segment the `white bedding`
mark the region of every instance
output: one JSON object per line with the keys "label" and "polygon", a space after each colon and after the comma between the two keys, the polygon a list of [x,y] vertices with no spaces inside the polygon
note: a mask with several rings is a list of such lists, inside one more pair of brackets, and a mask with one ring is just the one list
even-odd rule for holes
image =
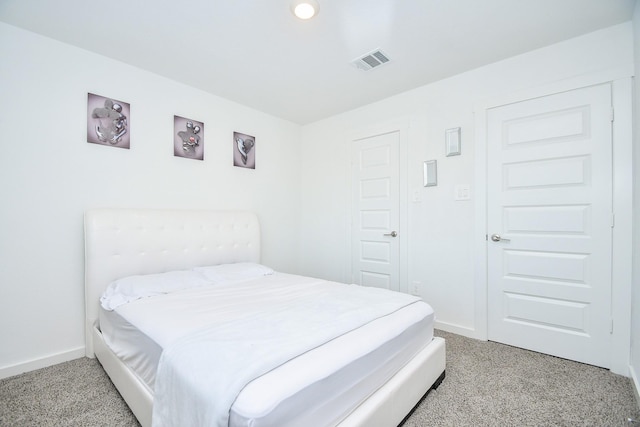
{"label": "white bedding", "polygon": [[[301,425],[311,421],[315,424],[332,425],[347,415],[350,410],[384,382],[432,339],[433,310],[424,302],[419,302],[393,314],[369,323],[363,328],[339,337],[325,345],[273,370],[249,383],[234,402],[230,414],[230,425],[237,426]],[[267,307],[283,307],[296,302],[311,289],[321,285],[319,280],[277,273],[269,276],[213,286],[203,286],[136,300],[119,306],[113,312],[103,311],[101,315],[101,328],[108,345],[153,389],[155,378],[155,370],[162,350],[169,347],[187,333],[196,332],[203,324],[214,325],[240,320],[249,313],[255,313]],[[301,406],[308,409],[296,418]]]}

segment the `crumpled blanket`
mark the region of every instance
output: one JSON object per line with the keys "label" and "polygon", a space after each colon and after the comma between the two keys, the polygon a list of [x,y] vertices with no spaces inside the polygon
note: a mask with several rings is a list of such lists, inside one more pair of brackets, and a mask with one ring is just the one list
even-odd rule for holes
{"label": "crumpled blanket", "polygon": [[239,393],[252,380],[301,354],[374,320],[394,312],[408,305],[421,301],[419,297],[381,289],[327,282],[323,286],[302,298],[285,305],[278,305],[232,322],[203,329],[177,340],[162,353],[156,377],[152,422],[153,427],[172,426],[213,426],[228,427],[229,411]]}

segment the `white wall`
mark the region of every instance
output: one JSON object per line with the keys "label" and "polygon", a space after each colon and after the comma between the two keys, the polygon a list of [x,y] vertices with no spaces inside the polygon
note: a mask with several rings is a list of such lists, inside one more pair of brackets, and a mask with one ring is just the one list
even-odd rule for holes
{"label": "white wall", "polygon": [[[631,335],[631,375],[635,385],[636,397],[640,406],[640,288],[640,83],[636,77],[634,87],[635,96],[634,113],[634,227],[633,281],[632,290],[632,312]],[[635,8],[633,17],[634,37],[634,49],[635,69],[640,71],[640,0],[636,0]]]}
{"label": "white wall", "polygon": [[[420,294],[434,306],[440,328],[471,336],[481,337],[485,325],[479,324],[478,306],[476,270],[478,258],[477,244],[483,244],[485,230],[475,227],[477,195],[485,190],[476,187],[476,157],[482,154],[475,151],[474,108],[485,105],[491,100],[503,98],[538,87],[555,85],[570,80],[588,80],[583,76],[600,76],[627,78],[633,75],[632,23],[625,23],[467,72],[304,127],[301,161],[303,195],[301,222],[306,227],[301,242],[301,269],[303,273],[332,279],[349,281],[350,263],[348,240],[350,212],[349,134],[396,119],[408,125],[408,151],[407,188],[400,189],[410,196],[417,190],[422,202],[408,202],[408,230],[400,230],[408,241],[408,282],[421,281]],[[444,131],[450,127],[462,127],[462,156],[446,158],[444,154]],[[429,159],[438,159],[438,187],[422,188],[422,162]],[[472,201],[453,201],[455,184],[471,184]]]}
{"label": "white wall", "polygon": [[[406,194],[419,193],[421,202],[407,204],[408,282],[421,281],[420,293],[435,306],[440,327],[474,337],[482,327],[477,321],[476,280],[477,249],[475,167],[474,108],[496,98],[563,81],[601,74],[625,77],[633,75],[632,25],[626,23],[477,69],[305,127],[300,127],[121,63],[0,23],[0,129],[5,148],[0,160],[0,257],[0,377],[83,355],[83,263],[82,212],[92,206],[213,208],[257,210],[263,224],[263,261],[277,269],[347,282],[351,264],[348,249],[350,190],[348,135],[392,121],[399,121],[408,129],[408,158]],[[86,143],[86,95],[88,91],[131,103],[132,149],[125,150]],[[205,161],[173,158],[171,146],[172,118],[174,114],[205,122]],[[235,130],[257,136],[257,170],[244,170],[231,166],[231,133]],[[462,126],[462,156],[444,158],[444,129]],[[439,159],[439,186],[422,188],[422,160]],[[471,184],[472,201],[453,202],[453,185]],[[634,367],[640,367],[638,309],[634,321]],[[640,260],[636,253],[635,290],[639,285]],[[634,292],[634,307],[640,307],[640,292]],[[637,8],[634,23],[640,28]]]}
{"label": "white wall", "polygon": [[[83,212],[90,207],[123,207],[245,209],[257,211],[263,226],[263,262],[283,271],[295,272],[298,264],[296,249],[299,219],[299,126],[270,116],[121,63],[0,23],[0,132],[3,146],[0,165],[0,377],[83,355],[84,338],[83,251]],[[131,150],[115,148],[86,142],[87,91],[131,103]],[[201,161],[173,156],[173,115],[181,116],[204,122],[205,160]],[[256,136],[256,171],[232,166],[232,134],[234,130]]]}

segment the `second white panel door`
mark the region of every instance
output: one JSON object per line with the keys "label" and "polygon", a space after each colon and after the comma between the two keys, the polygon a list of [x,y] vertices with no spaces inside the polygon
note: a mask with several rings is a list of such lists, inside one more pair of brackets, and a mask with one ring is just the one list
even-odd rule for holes
{"label": "second white panel door", "polygon": [[399,146],[400,136],[399,132],[391,132],[352,141],[352,260],[353,282],[362,285],[399,290],[399,195]]}

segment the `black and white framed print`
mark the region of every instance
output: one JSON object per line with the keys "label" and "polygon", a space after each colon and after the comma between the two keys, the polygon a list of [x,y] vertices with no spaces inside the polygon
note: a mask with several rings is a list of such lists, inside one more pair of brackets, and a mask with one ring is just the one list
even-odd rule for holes
{"label": "black and white framed print", "polygon": [[255,137],[234,131],[233,138],[234,166],[246,168],[255,169]]}
{"label": "black and white framed print", "polygon": [[128,149],[130,148],[130,104],[125,102],[102,96],[88,93],[87,112],[87,142],[92,143]]}
{"label": "black and white framed print", "polygon": [[200,160],[204,160],[204,123],[178,116],[174,116],[174,156],[182,157]]}

